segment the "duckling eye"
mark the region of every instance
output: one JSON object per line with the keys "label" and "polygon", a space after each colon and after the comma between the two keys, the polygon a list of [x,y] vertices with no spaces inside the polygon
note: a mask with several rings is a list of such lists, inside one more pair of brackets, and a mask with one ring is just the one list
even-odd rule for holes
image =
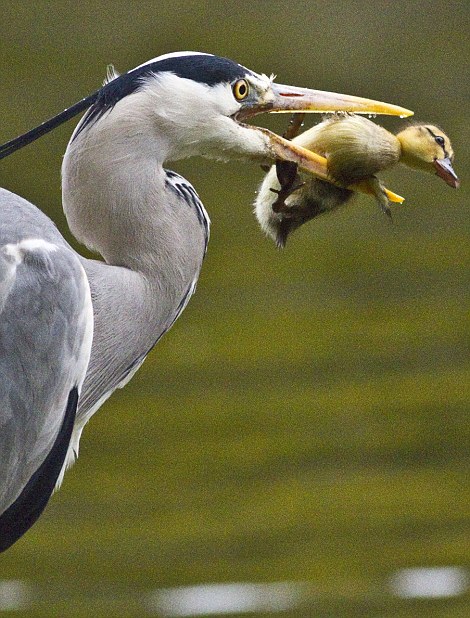
{"label": "duckling eye", "polygon": [[435,142],[442,147],[444,147],[445,143],[445,141],[443,137],[441,136],[435,136]]}
{"label": "duckling eye", "polygon": [[233,84],[232,89],[235,98],[239,101],[244,100],[248,96],[249,92],[249,85],[247,81],[243,79],[240,79]]}

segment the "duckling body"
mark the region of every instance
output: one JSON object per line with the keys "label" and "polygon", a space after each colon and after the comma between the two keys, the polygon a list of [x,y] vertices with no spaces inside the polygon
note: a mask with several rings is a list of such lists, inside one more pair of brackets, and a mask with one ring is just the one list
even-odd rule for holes
{"label": "duckling body", "polygon": [[374,196],[384,212],[390,213],[388,201],[380,182],[374,175],[401,162],[412,168],[436,173],[453,187],[458,187],[458,179],[452,167],[453,151],[448,137],[434,125],[410,125],[396,135],[362,116],[338,114],[329,117],[322,122],[294,138],[294,143],[326,157],[331,183],[301,173],[292,184],[297,187],[282,201],[273,194],[281,189],[275,165],[269,170],[260,188],[255,204],[255,212],[262,229],[273,238],[278,246],[283,247],[290,233],[304,223],[320,214],[333,211],[346,204],[354,194],[351,185],[367,179],[374,192]]}
{"label": "duckling body", "polygon": [[394,165],[400,160],[401,148],[397,137],[380,126],[361,116],[347,115],[334,115],[300,135],[294,141],[304,147],[313,150],[327,159],[329,175],[334,181],[346,186],[374,175],[378,172]]}

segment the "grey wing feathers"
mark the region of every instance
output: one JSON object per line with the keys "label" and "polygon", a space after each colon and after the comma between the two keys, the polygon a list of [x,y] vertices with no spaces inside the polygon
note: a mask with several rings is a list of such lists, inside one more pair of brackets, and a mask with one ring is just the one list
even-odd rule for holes
{"label": "grey wing feathers", "polygon": [[31,236],[3,244],[0,250],[0,514],[15,502],[52,449],[62,427],[72,389],[80,390],[86,373],[91,347],[93,320],[89,287],[84,271],[77,257],[64,242],[55,243]]}

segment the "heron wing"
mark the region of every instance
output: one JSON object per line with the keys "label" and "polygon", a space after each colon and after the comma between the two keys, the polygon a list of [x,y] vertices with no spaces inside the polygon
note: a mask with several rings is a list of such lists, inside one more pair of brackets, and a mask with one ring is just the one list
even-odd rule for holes
{"label": "heron wing", "polygon": [[[40,216],[36,227],[30,223],[38,214],[33,206],[21,213],[22,218],[28,210],[27,225],[23,226],[23,239],[18,238],[19,212],[9,217],[10,211],[5,209],[0,198],[0,213],[8,219],[2,223],[0,241],[0,549],[6,549],[34,523],[46,504],[62,467],[74,422],[78,397],[87,369],[91,347],[93,319],[89,286],[84,270],[76,254],[67,246],[53,226],[48,240],[39,237],[43,221]],[[15,226],[15,234],[8,233]],[[13,242],[5,242],[10,236]]]}

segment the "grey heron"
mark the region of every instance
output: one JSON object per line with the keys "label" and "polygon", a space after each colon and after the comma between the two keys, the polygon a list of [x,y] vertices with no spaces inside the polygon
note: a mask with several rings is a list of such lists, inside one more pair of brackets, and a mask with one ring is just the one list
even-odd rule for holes
{"label": "grey heron", "polygon": [[1,159],[84,110],[67,147],[62,168],[63,207],[71,232],[83,244],[100,254],[104,261],[83,258],[69,246],[50,219],[28,201],[3,189],[0,194],[0,550],[6,550],[31,527],[43,510],[54,488],[60,485],[66,468],[77,458],[80,438],[84,425],[115,389],[124,386],[143,362],[149,351],[182,313],[195,289],[209,238],[209,218],[192,184],[164,166],[167,162],[198,155],[226,161],[239,158],[257,161],[290,160],[314,174],[325,174],[322,159],[267,130],[244,123],[260,112],[344,111],[408,115],[412,113],[400,107],[356,97],[279,85],[270,77],[256,73],[228,59],[204,53],[180,52],[158,57],[120,76],[112,72],[99,90],[29,132],[0,147]]}

